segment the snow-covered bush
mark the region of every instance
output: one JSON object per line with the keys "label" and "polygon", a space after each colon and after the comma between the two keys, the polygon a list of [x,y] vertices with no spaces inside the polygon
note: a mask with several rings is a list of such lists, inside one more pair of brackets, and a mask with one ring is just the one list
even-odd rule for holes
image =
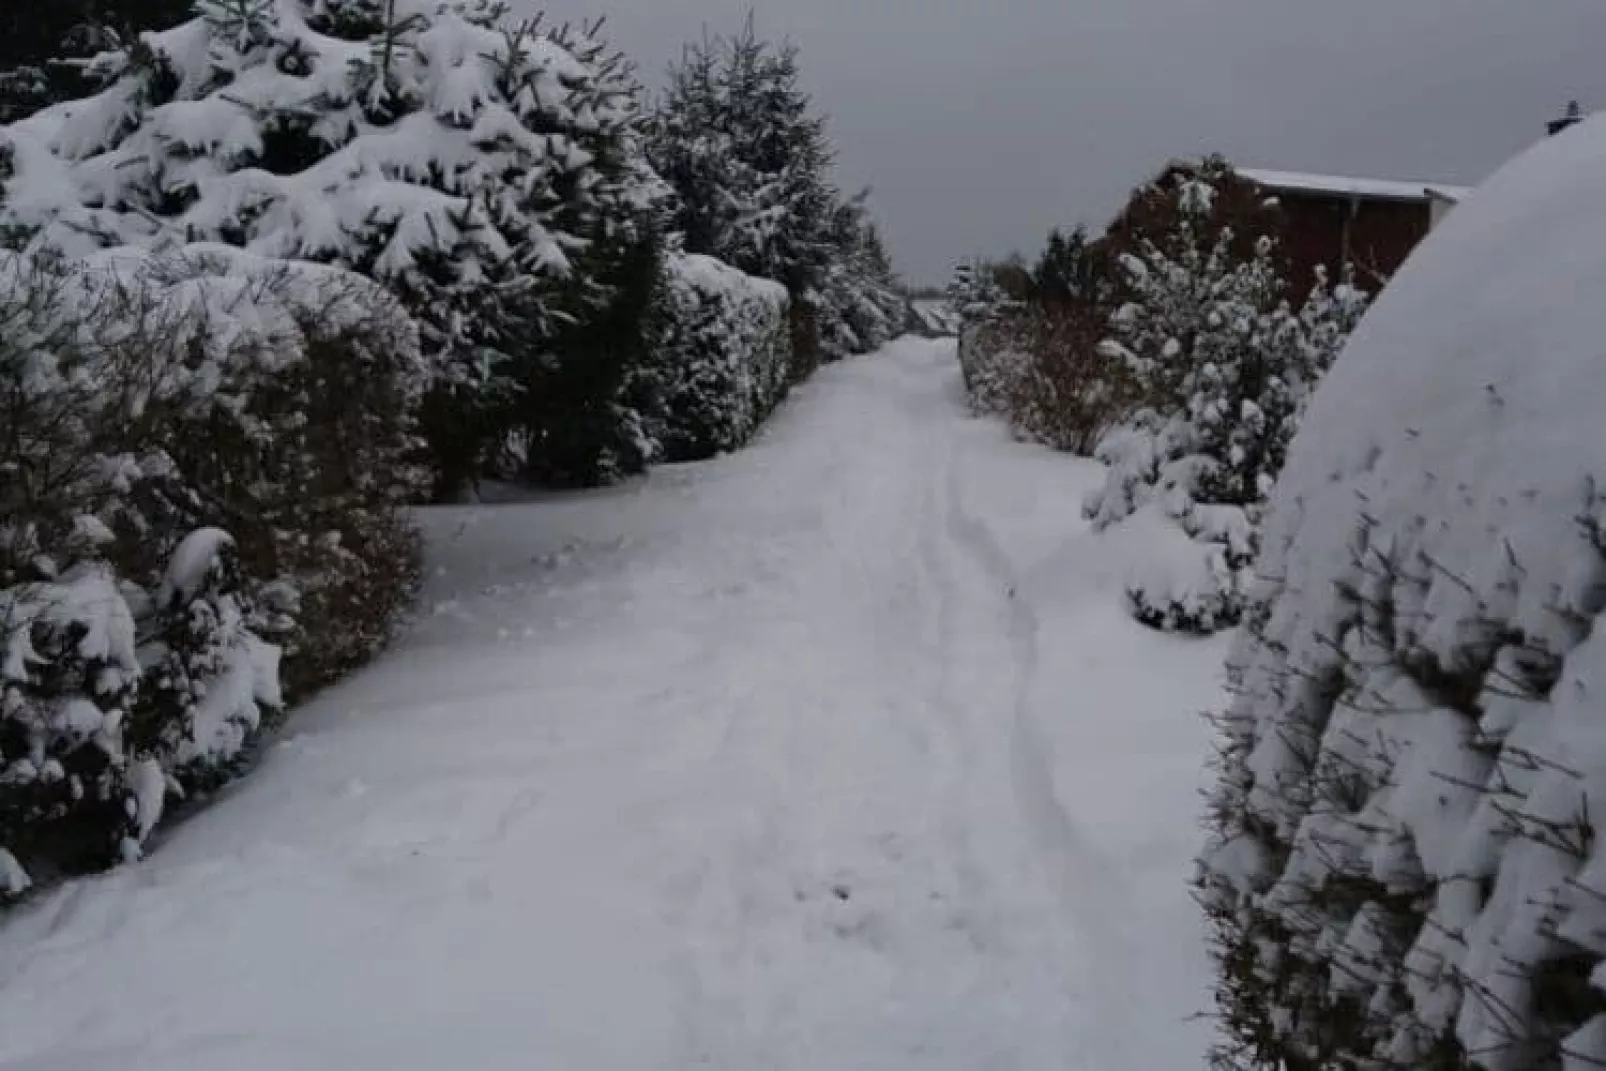
{"label": "snow-covered bush", "polygon": [[1114,314],[1101,351],[1124,370],[1139,408],[1096,452],[1110,466],[1106,484],[1088,496],[1084,511],[1100,530],[1142,512],[1158,513],[1203,546],[1160,562],[1132,578],[1127,595],[1136,618],[1156,627],[1209,633],[1238,623],[1262,504],[1274,480],[1302,407],[1361,313],[1365,298],[1347,284],[1331,289],[1323,279],[1297,312],[1288,304],[1270,238],[1260,238],[1247,257],[1239,257],[1229,229],[1207,235],[1214,189],[1199,178],[1179,185],[1176,229],[1163,243],[1146,238],[1122,260],[1129,298]]}
{"label": "snow-covered bush", "polygon": [[[398,506],[417,492],[411,419],[427,373],[413,324],[387,292],[357,275],[312,265],[272,263],[231,248],[193,247],[170,259],[116,249],[85,263],[0,252],[0,515],[0,841],[6,874],[88,869],[139,853],[168,792],[210,787],[235,770],[266,714],[280,707],[283,684],[307,688],[372,652],[410,588],[414,546]],[[277,669],[281,644],[290,657],[282,683]]]}
{"label": "snow-covered bush", "polygon": [[175,258],[116,258],[141,286],[159,285],[167,303],[192,292],[209,296],[179,305],[179,315],[232,350],[231,363],[194,386],[199,399],[160,421],[147,413],[142,448],[158,443],[193,496],[174,531],[217,524],[233,533],[245,574],[270,588],[270,602],[293,609],[294,626],[279,637],[286,649],[286,687],[293,697],[328,682],[364,661],[384,644],[416,581],[416,535],[401,511],[422,492],[427,474],[419,467],[415,415],[433,374],[421,351],[418,329],[393,295],[359,275],[313,264],[264,260],[228,247],[190,246]]}
{"label": "snow-covered bush", "polygon": [[[253,734],[261,729],[264,711],[278,711],[284,706],[279,672],[280,648],[258,636],[255,608],[248,600],[233,537],[219,528],[200,528],[188,534],[174,550],[161,581],[139,609],[148,627],[139,654],[143,685],[130,719],[129,736],[136,753],[154,757],[186,789],[210,787],[228,778]],[[145,833],[153,825],[158,813],[142,816]]]}
{"label": "snow-covered bush", "polygon": [[654,372],[660,409],[652,427],[664,461],[690,461],[743,446],[783,396],[791,381],[788,299],[785,289],[777,283],[748,276],[713,258],[695,255],[670,257],[664,268],[656,319]]}
{"label": "snow-covered bush", "polygon": [[484,449],[506,429],[494,425],[537,376],[570,359],[561,331],[608,306],[600,260],[630,244],[631,232],[661,189],[639,148],[639,89],[626,64],[588,33],[506,22],[501,6],[484,0],[372,2],[368,0],[199,0],[197,18],[99,60],[110,85],[93,97],[54,106],[6,131],[20,164],[5,186],[0,225],[33,230],[32,246],[76,253],[123,243],[159,250],[178,242],[222,242],[265,256],[327,261],[379,279],[414,311],[443,380],[430,428],[445,484],[472,479]]}
{"label": "snow-covered bush", "polygon": [[1595,825],[1606,790],[1606,706],[1596,691],[1606,659],[1606,440],[1600,433],[1603,319],[1596,296],[1606,287],[1606,222],[1598,192],[1606,176],[1606,123],[1596,119],[1534,147],[1481,187],[1417,250],[1357,331],[1310,405],[1270,504],[1249,626],[1232,653],[1233,702],[1220,719],[1222,749],[1198,885],[1214,931],[1224,1067],[1578,1069],[1606,1064],[1606,848]]}
{"label": "snow-covered bush", "polygon": [[1200,487],[1210,462],[1199,450],[1199,438],[1182,416],[1163,417],[1146,409],[1106,436],[1093,455],[1107,466],[1106,483],[1089,496],[1083,507],[1096,532],[1120,524],[1122,540],[1135,540],[1142,551],[1131,556],[1137,564],[1127,583],[1128,606],[1136,620],[1160,630],[1208,633],[1235,626],[1240,617],[1256,545],[1254,525],[1242,507],[1201,501]]}
{"label": "snow-covered bush", "polygon": [[1067,236],[1056,230],[1032,269],[1017,262],[961,267],[949,289],[950,302],[959,312],[959,356],[971,406],[977,412],[1005,417],[1018,437],[1083,456],[1091,454],[1102,437],[1131,413],[1135,403],[1132,377],[1122,361],[1099,346],[1107,331],[1115,284],[1106,250],[1079,228]]}
{"label": "snow-covered bush", "polygon": [[0,865],[0,900],[25,891],[28,870],[40,863],[73,869],[90,869],[111,864],[130,846],[137,848],[140,815],[130,784],[128,756],[123,744],[123,728],[136,694],[140,675],[133,617],[110,565],[88,558],[46,579],[0,587],[0,819],[0,849],[8,861]]}
{"label": "snow-covered bush", "polygon": [[1007,414],[1011,387],[1028,358],[1020,324],[1026,305],[1019,287],[1007,291],[1000,277],[1010,278],[1012,266],[979,263],[960,265],[949,287],[949,297],[959,316],[958,355],[966,393],[972,410],[981,415]]}

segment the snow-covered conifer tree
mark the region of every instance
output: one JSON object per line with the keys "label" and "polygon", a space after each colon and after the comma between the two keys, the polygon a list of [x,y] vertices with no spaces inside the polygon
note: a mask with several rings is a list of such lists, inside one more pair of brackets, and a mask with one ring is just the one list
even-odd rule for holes
{"label": "snow-covered conifer tree", "polygon": [[669,85],[658,109],[648,150],[655,167],[676,192],[672,222],[688,253],[715,256],[746,273],[782,283],[792,293],[799,374],[805,374],[815,360],[871,351],[897,331],[906,312],[883,243],[866,213],[864,196],[844,197],[830,177],[834,157],[824,122],[800,84],[799,52],[791,44],[775,45],[759,38],[751,18],[735,38],[706,38],[688,48],[681,62],[671,68]]}
{"label": "snow-covered conifer tree", "polygon": [[731,38],[708,38],[687,48],[683,61],[671,68],[668,88],[659,108],[649,150],[656,169],[676,191],[675,228],[685,235],[686,252],[714,256],[753,276],[775,279],[797,294],[815,284],[829,259],[827,237],[837,197],[828,175],[833,158],[823,122],[800,85],[799,52],[791,44],[776,46],[758,37],[752,18]]}

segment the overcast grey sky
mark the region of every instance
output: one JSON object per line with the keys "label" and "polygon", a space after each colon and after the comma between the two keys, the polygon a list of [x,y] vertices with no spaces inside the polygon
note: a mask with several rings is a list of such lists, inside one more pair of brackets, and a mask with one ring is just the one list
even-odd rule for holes
{"label": "overcast grey sky", "polygon": [[1105,223],[1129,190],[1171,157],[1217,149],[1245,166],[1474,183],[1535,138],[1569,98],[1606,107],[1606,0],[514,0],[562,19],[607,15],[610,40],[636,58],[649,85],[702,27],[730,31],[754,7],[762,35],[791,38],[801,47],[808,86],[831,121],[843,186],[869,185],[901,271],[915,282],[943,282],[958,259],[1034,247],[1054,224]]}

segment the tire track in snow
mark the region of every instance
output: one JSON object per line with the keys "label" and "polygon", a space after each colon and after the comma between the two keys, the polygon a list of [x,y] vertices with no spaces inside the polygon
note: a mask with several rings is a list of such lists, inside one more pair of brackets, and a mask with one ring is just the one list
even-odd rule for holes
{"label": "tire track in snow", "polygon": [[955,460],[948,465],[946,533],[959,555],[979,572],[1000,601],[1014,662],[1009,733],[1012,785],[1019,812],[1079,939],[1087,942],[1097,962],[1089,965],[1099,976],[1090,987],[1098,1012],[1094,1027],[1107,1038],[1097,1051],[1117,1052],[1126,1047],[1115,1026],[1123,1020],[1116,1005],[1118,995],[1139,992],[1130,985],[1109,985],[1108,974],[1124,975],[1133,958],[1124,891],[1129,881],[1120,862],[1098,848],[1058,802],[1048,749],[1033,700],[1039,676],[1041,622],[1030,596],[1021,589],[1016,569],[989,527],[965,506],[962,472]]}

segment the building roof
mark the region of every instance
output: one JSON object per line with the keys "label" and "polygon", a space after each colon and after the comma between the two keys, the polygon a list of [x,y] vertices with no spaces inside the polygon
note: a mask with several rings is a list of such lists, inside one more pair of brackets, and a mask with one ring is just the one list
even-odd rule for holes
{"label": "building roof", "polygon": [[1268,190],[1292,193],[1311,193],[1371,199],[1421,202],[1436,198],[1456,202],[1470,192],[1470,188],[1445,184],[1350,177],[1250,168],[1234,168],[1237,174]]}

